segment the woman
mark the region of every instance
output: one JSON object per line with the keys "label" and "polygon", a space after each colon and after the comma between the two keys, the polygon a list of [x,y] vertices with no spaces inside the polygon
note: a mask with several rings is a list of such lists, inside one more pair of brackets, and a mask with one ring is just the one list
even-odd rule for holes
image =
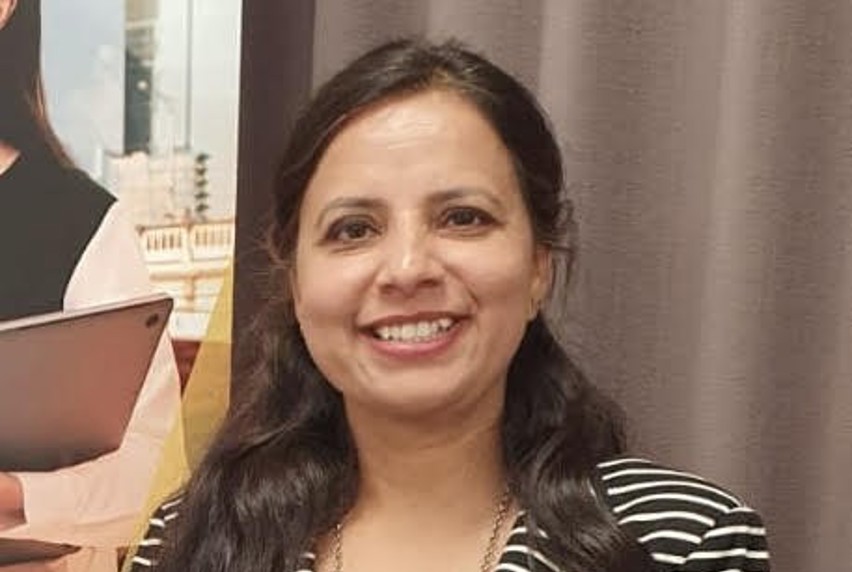
{"label": "woman", "polygon": [[[73,167],[50,127],[45,114],[40,71],[40,6],[38,0],[0,0],[0,213],[0,267],[5,268],[0,284],[0,320],[95,305],[151,293],[151,288],[134,231],[118,207],[114,197]],[[16,564],[13,570],[116,570],[116,547],[130,543],[164,439],[171,429],[180,399],[177,373],[167,336],[163,336],[119,450],[86,463],[46,473],[0,472],[0,537],[20,539],[27,538],[84,548],[56,561]],[[0,563],[9,562],[8,550],[13,546],[4,540],[0,542]]]}
{"label": "woman", "polygon": [[768,570],[765,541],[759,517],[730,494],[698,478],[626,457],[616,409],[579,373],[553,335],[541,310],[555,277],[568,277],[574,248],[570,205],[565,201],[560,153],[546,120],[532,96],[512,78],[486,60],[453,43],[437,45],[405,40],[384,45],[359,58],[322,87],[296,124],[277,179],[275,220],[269,238],[275,264],[274,295],[266,314],[265,357],[244,402],[236,406],[183,495],[161,507],[134,562],[138,571],[153,565],[162,571],[344,571],[497,570],[513,571]]}

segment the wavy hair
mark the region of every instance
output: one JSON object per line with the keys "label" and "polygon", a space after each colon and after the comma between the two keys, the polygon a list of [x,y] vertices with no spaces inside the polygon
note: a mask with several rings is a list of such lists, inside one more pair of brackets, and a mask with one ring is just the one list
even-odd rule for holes
{"label": "wavy hair", "polygon": [[[552,249],[564,268],[555,274],[568,279],[574,255],[573,220],[570,203],[565,199],[561,154],[546,118],[533,97],[519,82],[479,55],[452,41],[437,45],[410,38],[385,44],[361,56],[322,86],[296,122],[276,178],[274,222],[268,236],[274,286],[262,316],[256,368],[200,466],[185,489],[180,518],[169,539],[159,567],[170,572],[248,572],[297,570],[301,556],[353,506],[359,484],[358,462],[340,398],[310,358],[295,317],[286,276],[294,256],[301,204],[309,181],[326,148],[344,126],[370,106],[397,97],[433,89],[450,90],[474,104],[494,128],[512,156],[536,241]],[[509,367],[502,425],[503,457],[512,492],[528,513],[532,528],[547,531],[546,539],[532,533],[529,539],[565,572],[623,572],[649,570],[647,553],[620,530],[596,494],[595,465],[623,452],[625,446],[618,408],[590,384],[570,359],[540,314],[530,323]]]}
{"label": "wavy hair", "polygon": [[19,0],[6,24],[0,30],[0,119],[0,139],[25,154],[52,161],[67,167],[72,166],[72,162],[50,125],[46,110],[41,70],[41,0]]}

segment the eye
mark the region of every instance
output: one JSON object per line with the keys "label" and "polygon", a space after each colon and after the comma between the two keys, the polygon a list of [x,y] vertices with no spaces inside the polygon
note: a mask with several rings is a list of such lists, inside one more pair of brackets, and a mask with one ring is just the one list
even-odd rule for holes
{"label": "eye", "polygon": [[345,243],[351,243],[363,241],[378,233],[373,222],[368,219],[360,217],[345,217],[334,222],[329,228],[325,236],[326,241]]}
{"label": "eye", "polygon": [[482,210],[474,207],[454,207],[444,212],[441,219],[441,223],[444,227],[465,229],[465,228],[489,226],[495,222],[494,217]]}

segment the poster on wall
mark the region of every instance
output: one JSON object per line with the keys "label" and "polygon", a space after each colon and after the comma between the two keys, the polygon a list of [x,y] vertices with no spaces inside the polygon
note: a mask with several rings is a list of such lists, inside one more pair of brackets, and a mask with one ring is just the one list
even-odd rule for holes
{"label": "poster on wall", "polygon": [[77,166],[117,197],[131,217],[154,287],[173,296],[175,305],[169,326],[184,378],[188,373],[233,255],[236,196],[241,0],[74,0],[42,0],[43,66],[48,115],[61,141]]}

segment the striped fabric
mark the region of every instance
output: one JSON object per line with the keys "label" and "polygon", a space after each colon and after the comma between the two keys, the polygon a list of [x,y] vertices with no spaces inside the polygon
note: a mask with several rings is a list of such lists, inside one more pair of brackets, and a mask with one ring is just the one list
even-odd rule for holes
{"label": "striped fabric", "polygon": [[761,572],[769,570],[766,532],[759,515],[731,494],[695,475],[662,467],[643,459],[626,458],[602,463],[598,466],[606,502],[620,525],[645,547],[662,572]]}
{"label": "striped fabric", "polygon": [[[645,548],[657,565],[659,572],[769,572],[769,562],[765,529],[758,514],[728,492],[695,475],[662,467],[644,459],[624,458],[598,464],[599,478],[605,493],[604,500],[619,524]],[[531,548],[523,512],[516,521],[496,567],[495,572],[560,572],[554,563],[543,554]],[[161,544],[162,532],[179,513],[179,500],[163,504],[149,521],[149,529],[133,560],[132,572],[147,571],[154,567]],[[311,572],[315,556],[306,552],[301,572]]]}
{"label": "striped fabric", "polygon": [[157,557],[162,548],[164,532],[169,523],[178,517],[181,499],[177,499],[161,504],[148,521],[148,529],[144,537],[140,542],[132,561],[131,572],[151,569],[155,567]]}

